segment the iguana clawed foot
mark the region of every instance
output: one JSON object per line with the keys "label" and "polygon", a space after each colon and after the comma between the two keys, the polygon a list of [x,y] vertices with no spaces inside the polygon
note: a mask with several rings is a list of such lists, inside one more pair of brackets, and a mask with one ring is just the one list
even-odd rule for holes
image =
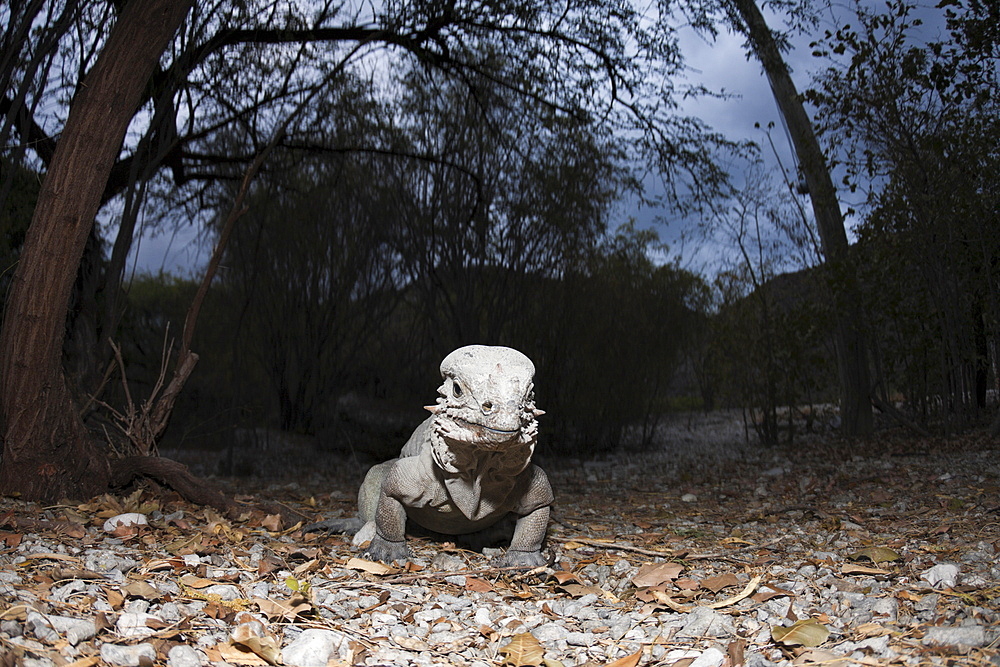
{"label": "iguana clawed foot", "polygon": [[391,564],[396,562],[405,563],[411,560],[411,553],[405,541],[396,542],[390,541],[376,535],[371,540],[364,553],[367,558]]}
{"label": "iguana clawed foot", "polygon": [[508,549],[504,555],[491,561],[491,566],[500,568],[511,567],[537,567],[546,565],[547,561],[545,557],[538,551],[532,552],[519,551]]}

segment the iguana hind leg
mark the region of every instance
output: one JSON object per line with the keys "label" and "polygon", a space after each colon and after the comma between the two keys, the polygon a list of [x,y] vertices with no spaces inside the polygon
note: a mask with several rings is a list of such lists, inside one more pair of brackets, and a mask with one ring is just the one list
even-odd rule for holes
{"label": "iguana hind leg", "polygon": [[359,517],[352,517],[350,518],[334,518],[307,525],[301,529],[303,533],[316,533],[321,532],[353,535],[360,531],[364,523]]}
{"label": "iguana hind leg", "polygon": [[378,500],[382,483],[396,459],[372,466],[368,471],[358,493],[358,516],[350,518],[332,518],[302,527],[302,533],[313,532],[339,533],[355,536],[355,547],[361,542],[370,540],[374,534],[374,523]]}

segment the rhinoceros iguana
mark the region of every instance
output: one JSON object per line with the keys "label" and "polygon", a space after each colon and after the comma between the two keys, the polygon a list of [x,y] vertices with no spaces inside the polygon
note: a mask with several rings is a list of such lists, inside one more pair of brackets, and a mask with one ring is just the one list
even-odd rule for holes
{"label": "rhinoceros iguana", "polygon": [[553,496],[546,474],[530,462],[537,439],[537,417],[545,413],[535,408],[533,390],[534,365],[528,357],[512,348],[471,345],[454,350],[442,361],[440,369],[443,379],[436,405],[425,408],[434,413],[413,432],[398,457],[369,469],[358,495],[359,517],[354,519],[331,519],[305,527],[303,531],[355,532],[354,545],[370,541],[366,554],[384,562],[407,561],[411,555],[404,538],[407,520],[436,533],[455,536],[479,533],[512,514],[516,519],[512,540],[504,556],[493,562],[497,566],[536,566],[546,563],[541,551]]}

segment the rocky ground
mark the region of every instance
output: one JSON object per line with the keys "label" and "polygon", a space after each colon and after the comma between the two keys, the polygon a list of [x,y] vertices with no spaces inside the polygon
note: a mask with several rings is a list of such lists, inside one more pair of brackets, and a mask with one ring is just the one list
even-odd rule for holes
{"label": "rocky ground", "polygon": [[[819,438],[767,450],[745,443],[739,422],[717,416],[675,420],[665,432],[661,451],[620,453],[597,460],[543,460],[557,494],[549,542],[551,566],[528,572],[490,570],[487,555],[428,541],[414,541],[415,563],[397,570],[362,560],[342,537],[304,536],[275,517],[255,513],[236,523],[171,497],[141,490],[126,498],[107,497],[47,507],[3,499],[0,573],[0,665],[433,665],[670,665],[681,667],[804,665],[1000,665],[1000,443],[979,436],[921,442],[890,432],[855,446]],[[228,481],[234,493],[277,500],[310,518],[351,512],[361,466],[350,460],[298,453],[273,460],[277,482]]]}

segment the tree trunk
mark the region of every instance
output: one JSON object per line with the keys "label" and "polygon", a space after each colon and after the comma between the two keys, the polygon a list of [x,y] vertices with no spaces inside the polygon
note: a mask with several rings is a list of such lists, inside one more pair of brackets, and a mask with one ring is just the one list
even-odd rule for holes
{"label": "tree trunk", "polygon": [[73,282],[113,164],[121,148],[126,129],[136,112],[144,89],[160,57],[192,5],[194,0],[145,0],[126,3],[94,67],[78,90],[42,187],[11,288],[0,338],[0,426],[4,435],[3,459],[0,463],[0,493],[18,492],[26,499],[49,500],[92,495],[106,490],[111,474],[108,458],[87,434],[68,387],[61,362],[67,312]]}
{"label": "tree trunk", "polygon": [[826,262],[829,269],[835,314],[835,343],[840,383],[840,403],[843,434],[849,436],[869,435],[873,429],[872,407],[870,400],[871,387],[866,339],[863,332],[860,294],[855,269],[848,256],[848,242],[838,199],[822,150],[773,36],[754,0],[730,0],[743,23],[753,49],[764,68],[780,111],[791,135],[793,145],[807,184]]}

